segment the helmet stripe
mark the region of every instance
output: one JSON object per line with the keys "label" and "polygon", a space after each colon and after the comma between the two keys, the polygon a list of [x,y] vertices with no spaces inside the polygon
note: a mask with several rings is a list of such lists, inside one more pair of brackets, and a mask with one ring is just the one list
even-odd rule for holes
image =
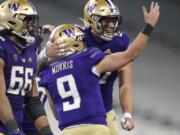
{"label": "helmet stripe", "polygon": [[109,6],[110,8],[115,9],[116,8],[112,1],[110,0],[105,0]]}

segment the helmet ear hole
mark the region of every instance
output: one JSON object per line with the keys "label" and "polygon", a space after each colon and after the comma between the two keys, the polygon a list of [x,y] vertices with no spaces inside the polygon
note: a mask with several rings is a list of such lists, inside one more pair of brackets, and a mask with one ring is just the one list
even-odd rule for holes
{"label": "helmet ear hole", "polygon": [[91,24],[94,23],[90,20],[87,21]]}
{"label": "helmet ear hole", "polygon": [[23,9],[26,10],[28,10],[28,8]]}
{"label": "helmet ear hole", "polygon": [[17,24],[15,22],[9,21],[8,22],[9,24],[13,25]]}
{"label": "helmet ear hole", "polygon": [[73,47],[78,48],[80,46],[78,44],[74,44]]}

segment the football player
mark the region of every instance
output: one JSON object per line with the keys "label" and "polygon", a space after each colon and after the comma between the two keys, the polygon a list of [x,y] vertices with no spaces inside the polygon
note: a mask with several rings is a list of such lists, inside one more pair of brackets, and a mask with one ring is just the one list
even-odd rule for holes
{"label": "football player", "polygon": [[144,16],[146,25],[143,31],[142,30],[131,44],[131,45],[126,51],[113,53],[105,56],[103,52],[96,48],[92,47],[87,49],[84,44],[84,34],[79,27],[69,24],[61,25],[54,29],[52,33],[50,38],[51,42],[62,43],[62,41],[66,42],[66,47],[69,51],[65,54],[63,59],[57,59],[44,69],[40,72],[40,85],[48,89],[51,99],[54,104],[55,111],[59,122],[59,127],[62,131],[63,135],[105,135],[109,135],[111,134],[109,130],[106,126],[106,112],[104,108],[103,99],[101,93],[99,84],[99,80],[100,74],[106,72],[110,72],[118,69],[132,61],[136,58],[145,46],[148,40],[150,34],[153,28],[157,22],[159,17],[159,7],[158,3],[152,3],[151,8],[149,14],[144,7]]}
{"label": "football player", "polygon": [[37,65],[37,60],[36,51],[40,44],[42,40],[39,36],[36,36],[39,31],[38,22],[38,15],[33,5],[29,2],[25,0],[7,0],[0,5],[0,84],[1,82],[0,89],[0,135],[22,135],[24,134],[21,129],[23,120],[23,114],[25,107],[33,120],[35,125],[42,135],[51,135],[52,133],[50,129],[44,109],[40,102],[38,94],[35,88],[32,86],[35,81],[33,81],[33,77],[36,71]]}
{"label": "football player", "polygon": [[[85,35],[85,40],[88,47],[96,47],[103,51],[107,55],[109,54],[127,50],[130,43],[130,38],[127,34],[122,32],[122,17],[117,5],[110,0],[89,0],[85,6],[84,11],[84,20],[86,28],[84,29]],[[117,120],[115,112],[113,109],[113,88],[115,80],[119,75],[119,87],[120,85],[119,98],[120,102],[123,113],[124,113],[123,118],[124,121],[121,122],[123,129],[130,130],[134,128],[133,120],[131,115],[132,109],[132,103],[131,80],[131,63],[121,68],[116,71],[111,72],[107,72],[101,75],[100,86],[107,115],[107,124],[110,130],[112,135],[120,135],[119,128],[116,120]]]}
{"label": "football player", "polygon": [[[38,135],[41,133],[39,133],[37,128],[35,126],[30,116],[29,116],[27,111],[25,109],[24,113],[22,127],[23,132],[27,135]],[[44,88],[40,87],[39,88],[38,82],[39,84],[39,79],[40,78],[36,77],[37,89],[39,93],[40,100],[43,106],[44,106],[47,100],[47,96]],[[47,25],[47,24],[42,27],[42,32],[41,32],[38,34],[42,37],[46,34],[47,34],[51,33],[54,28],[55,27],[51,25]],[[41,52],[41,45],[38,49],[38,50],[37,54],[40,50]],[[52,49],[53,49],[53,47],[49,48]]]}
{"label": "football player", "polygon": [[[92,47],[90,46],[96,47],[100,49],[106,53],[104,54],[109,54],[114,53],[120,51],[125,51],[128,47],[130,43],[130,39],[129,36],[121,31],[122,23],[122,17],[119,11],[117,6],[110,0],[89,0],[86,5],[84,9],[84,20],[86,28],[83,30],[85,34],[85,40],[87,47]],[[107,72],[101,75],[100,85],[104,103],[107,114],[107,123],[110,130],[113,135],[119,135],[119,127],[116,122],[116,115],[113,109],[112,105],[113,101],[112,97],[113,93],[113,87],[115,80],[117,77],[119,72],[120,87],[120,92],[119,97],[122,110],[124,114],[121,123],[123,129],[129,130],[133,129],[134,125],[133,120],[131,115],[132,107],[131,83],[131,63],[121,68],[117,71]],[[51,57],[52,56],[57,54],[50,51],[50,46],[55,44],[50,44],[46,46],[47,50],[48,56],[52,53]],[[63,56],[69,50],[66,48],[61,49],[61,53],[59,53],[60,56]],[[41,57],[44,60],[46,56],[45,50],[44,50]],[[66,46],[63,40],[62,42],[61,48]],[[154,3],[151,3],[151,9],[154,5]]]}

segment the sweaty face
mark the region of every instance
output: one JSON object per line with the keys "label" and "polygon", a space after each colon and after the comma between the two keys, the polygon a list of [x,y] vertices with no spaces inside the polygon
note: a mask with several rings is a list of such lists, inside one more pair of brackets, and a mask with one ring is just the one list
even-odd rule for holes
{"label": "sweaty face", "polygon": [[116,31],[116,27],[117,23],[116,25],[117,21],[117,17],[107,17],[105,18],[101,18],[100,22],[102,27],[102,34],[107,36],[111,36],[109,37],[114,36],[114,34]]}

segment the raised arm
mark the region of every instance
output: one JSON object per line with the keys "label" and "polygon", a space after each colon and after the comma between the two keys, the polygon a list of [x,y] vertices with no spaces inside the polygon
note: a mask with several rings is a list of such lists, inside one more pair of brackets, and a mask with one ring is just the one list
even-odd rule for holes
{"label": "raised arm", "polygon": [[130,46],[127,51],[123,52],[114,53],[110,55],[107,55],[97,66],[96,64],[96,69],[98,73],[101,73],[109,71],[113,71],[121,67],[122,67],[135,59],[140,53],[144,48],[147,43],[148,40],[151,32],[152,30],[155,26],[159,18],[160,12],[159,13],[159,8],[160,8],[157,2],[156,3],[152,2],[151,5],[150,10],[148,13],[145,7],[143,7],[144,18],[146,25],[142,32],[140,32],[136,38],[135,38]]}

